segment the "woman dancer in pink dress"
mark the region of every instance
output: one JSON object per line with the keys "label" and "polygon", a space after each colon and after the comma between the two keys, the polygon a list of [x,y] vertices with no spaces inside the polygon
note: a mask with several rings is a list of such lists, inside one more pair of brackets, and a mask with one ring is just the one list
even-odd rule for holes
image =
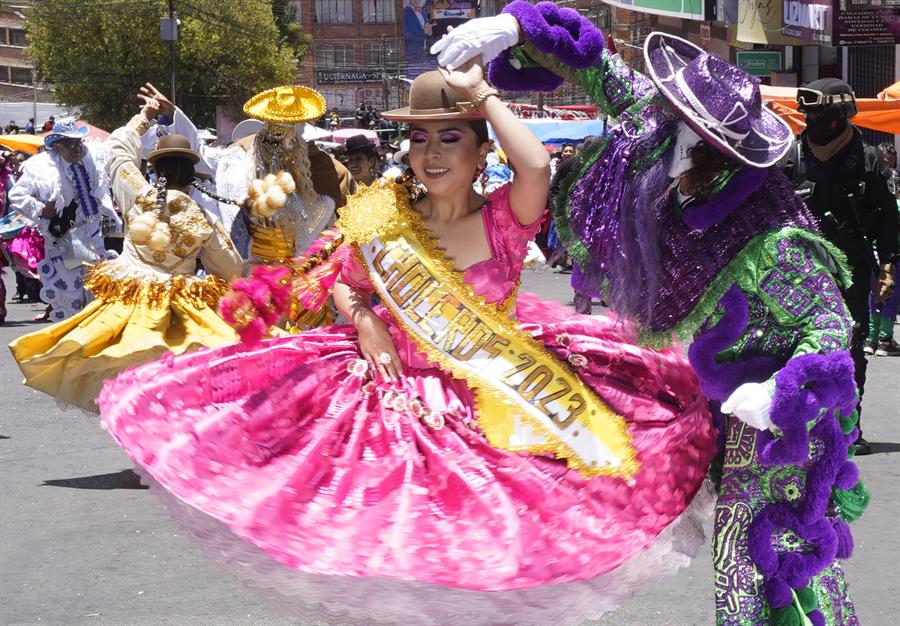
{"label": "woman dancer in pink dress", "polygon": [[[105,425],[176,515],[243,576],[308,618],[331,623],[474,624],[579,624],[615,607],[641,584],[686,564],[702,538],[704,479],[714,446],[710,415],[691,368],[678,351],[640,348],[627,325],[614,319],[573,315],[566,308],[517,293],[526,247],[544,218],[549,180],[548,156],[541,145],[498,99],[477,65],[468,64],[455,72],[425,72],[412,84],[409,107],[384,114],[411,124],[410,165],[428,193],[413,203],[395,187],[367,188],[349,203],[337,225],[340,239],[324,242],[290,277],[285,269],[259,269],[253,278],[237,282],[225,314],[246,338],[290,308],[289,291],[306,306],[332,284],[335,303],[351,323],[174,357],[128,371],[106,387],[99,401]],[[489,147],[485,119],[491,123],[516,173],[514,180],[485,198],[471,190]]]}

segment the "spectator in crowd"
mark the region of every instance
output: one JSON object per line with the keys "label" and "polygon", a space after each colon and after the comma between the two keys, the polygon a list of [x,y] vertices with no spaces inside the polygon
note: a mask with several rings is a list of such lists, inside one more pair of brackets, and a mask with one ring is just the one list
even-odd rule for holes
{"label": "spectator in crowd", "polygon": [[[16,282],[16,294],[11,298],[13,302],[34,303],[40,302],[40,294],[41,284],[37,277],[38,265],[43,258],[44,242],[37,229],[30,225],[9,238],[3,238],[0,244],[5,249],[3,253],[10,262]],[[12,211],[7,198],[7,193],[19,178],[21,165],[29,156],[21,151],[13,152],[4,151],[0,156],[0,216],[5,216]]]}
{"label": "spectator in crowd", "polygon": [[83,140],[86,129],[77,128],[74,120],[59,121],[44,141],[47,150],[27,161],[18,180],[9,193],[10,205],[37,225],[44,240],[44,258],[38,267],[42,283],[41,298],[51,306],[41,318],[60,321],[81,310],[90,298],[83,286],[83,281],[90,266],[108,258],[101,231],[101,218],[107,216],[118,219],[113,208],[104,147],[97,144],[86,144]]}
{"label": "spectator in crowd", "polygon": [[35,123],[34,118],[29,118],[28,122],[25,127],[24,132],[27,134],[35,134]]}
{"label": "spectator in crowd", "polygon": [[349,138],[345,144],[345,152],[347,156],[347,166],[356,182],[371,185],[377,178],[378,155],[376,149],[364,135],[356,135]]}
{"label": "spectator in crowd", "polygon": [[42,133],[46,133],[52,130],[55,123],[55,117],[51,115],[45,122],[42,127]]}
{"label": "spectator in crowd", "polygon": [[387,162],[382,174],[383,177],[390,180],[395,180],[403,175],[410,168],[408,155],[410,148],[410,139],[404,139],[394,151],[391,157]]}
{"label": "spectator in crowd", "polygon": [[327,123],[327,127],[332,131],[337,130],[340,126],[341,122],[337,107],[333,107],[331,111],[328,115]]}
{"label": "spectator in crowd", "polygon": [[365,102],[361,102],[358,107],[355,113],[355,117],[357,128],[361,128],[364,129],[368,127],[368,113]]}
{"label": "spectator in crowd", "polygon": [[[869,332],[869,315],[873,278],[876,282],[873,296],[878,303],[891,297],[894,287],[894,265],[898,252],[898,216],[896,202],[888,187],[888,181],[884,174],[885,163],[875,147],[865,143],[859,129],[848,120],[858,112],[853,89],[845,82],[834,77],[813,81],[797,90],[798,108],[806,119],[807,127],[787,156],[784,165],[798,195],[802,197],[818,221],[823,236],[842,250],[852,271],[852,284],[841,291],[853,320],[853,334],[850,350],[855,366],[855,376],[860,398],[860,411],[866,376],[865,342]],[[870,445],[863,437],[861,423],[856,455],[870,454]]]}
{"label": "spectator in crowd", "polygon": [[[900,304],[900,291],[895,289],[893,295],[881,302],[877,302],[874,292],[870,308],[870,315],[869,334],[864,349],[864,353],[879,356],[900,356],[900,346],[893,338],[893,326]],[[893,143],[883,142],[879,146],[885,166],[884,174],[888,182],[889,190],[896,198],[900,198],[900,174],[897,170],[897,154]],[[895,279],[900,268],[895,260],[893,268]],[[898,200],[898,209],[900,209],[900,200]]]}
{"label": "spectator in crowd", "polygon": [[13,119],[7,125],[4,130],[5,134],[9,135],[12,134],[19,134],[20,128]]}

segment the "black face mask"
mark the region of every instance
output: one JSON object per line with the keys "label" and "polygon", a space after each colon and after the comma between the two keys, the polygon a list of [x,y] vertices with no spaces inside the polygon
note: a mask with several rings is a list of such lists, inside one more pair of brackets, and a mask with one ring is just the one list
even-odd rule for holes
{"label": "black face mask", "polygon": [[807,136],[809,141],[818,146],[823,146],[828,144],[844,132],[848,125],[848,120],[839,114],[823,114],[825,115],[808,116],[806,120],[807,124]]}

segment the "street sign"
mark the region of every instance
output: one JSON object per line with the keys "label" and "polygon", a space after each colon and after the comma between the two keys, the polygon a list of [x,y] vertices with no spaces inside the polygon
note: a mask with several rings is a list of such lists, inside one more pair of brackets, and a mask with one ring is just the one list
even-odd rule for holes
{"label": "street sign", "polygon": [[743,69],[751,75],[763,77],[768,77],[771,73],[782,69],[782,53],[777,51],[737,51],[736,56],[737,66]]}
{"label": "street sign", "polygon": [[372,71],[337,70],[337,71],[316,71],[317,81],[320,84],[344,84],[374,82],[382,82],[385,75],[384,71],[380,70]]}
{"label": "street sign", "polygon": [[[605,3],[634,11],[649,13],[671,17],[699,20],[707,19],[703,0],[604,0]],[[708,19],[714,19],[713,15]]]}

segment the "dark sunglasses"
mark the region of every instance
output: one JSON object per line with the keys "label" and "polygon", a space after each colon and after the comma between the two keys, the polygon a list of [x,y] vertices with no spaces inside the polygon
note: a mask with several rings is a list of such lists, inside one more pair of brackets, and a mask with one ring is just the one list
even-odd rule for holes
{"label": "dark sunglasses", "polygon": [[69,150],[76,150],[80,148],[83,143],[83,139],[73,138],[66,138],[55,142]]}

